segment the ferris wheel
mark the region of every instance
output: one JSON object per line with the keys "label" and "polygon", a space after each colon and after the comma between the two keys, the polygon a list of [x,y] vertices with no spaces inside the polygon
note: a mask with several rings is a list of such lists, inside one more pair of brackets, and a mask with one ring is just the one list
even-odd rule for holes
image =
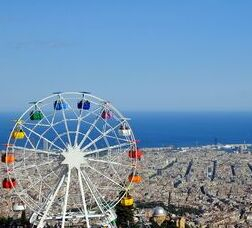
{"label": "ferris wheel", "polygon": [[81,222],[88,227],[103,223],[112,228],[111,222],[116,218],[113,208],[119,202],[126,205],[133,205],[133,200],[127,192],[131,184],[140,180],[136,172],[137,164],[143,154],[137,148],[133,132],[127,120],[111,103],[85,92],[59,92],[33,103],[30,108],[25,111],[17,121],[10,135],[4,157],[8,172],[8,178],[5,178],[5,188],[14,188],[16,194],[29,209],[33,212],[30,221],[39,228],[44,227],[46,223],[59,225],[63,227]]}

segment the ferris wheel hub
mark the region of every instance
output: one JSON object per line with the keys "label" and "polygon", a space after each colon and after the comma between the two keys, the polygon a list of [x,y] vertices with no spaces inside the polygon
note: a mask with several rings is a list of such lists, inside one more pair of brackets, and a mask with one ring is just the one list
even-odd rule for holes
{"label": "ferris wheel hub", "polygon": [[69,169],[76,168],[76,169],[80,169],[80,165],[85,166],[89,163],[87,163],[87,159],[85,159],[83,151],[82,152],[78,146],[72,146],[68,145],[67,149],[64,151],[63,151],[61,155],[65,158],[64,159],[61,164],[65,164],[68,165]]}

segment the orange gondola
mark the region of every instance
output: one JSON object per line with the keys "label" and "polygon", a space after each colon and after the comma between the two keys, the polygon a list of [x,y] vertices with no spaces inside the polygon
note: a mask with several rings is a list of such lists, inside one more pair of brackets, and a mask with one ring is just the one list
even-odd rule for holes
{"label": "orange gondola", "polygon": [[3,154],[1,160],[3,162],[9,164],[14,163],[15,159],[15,157],[13,153],[9,153],[7,154]]}
{"label": "orange gondola", "polygon": [[142,177],[140,175],[136,174],[134,176],[133,172],[132,174],[130,174],[128,178],[129,182],[137,183],[137,184],[142,182]]}

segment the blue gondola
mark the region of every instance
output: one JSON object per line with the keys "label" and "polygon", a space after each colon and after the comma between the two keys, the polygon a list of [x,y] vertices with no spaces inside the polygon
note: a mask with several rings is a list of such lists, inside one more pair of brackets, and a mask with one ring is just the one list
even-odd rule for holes
{"label": "blue gondola", "polygon": [[68,107],[67,103],[63,102],[65,101],[60,100],[56,100],[54,103],[54,109],[57,110],[67,109]]}
{"label": "blue gondola", "polygon": [[89,110],[90,108],[90,103],[87,99],[86,101],[80,100],[82,101],[78,102],[77,106],[79,110],[80,109]]}

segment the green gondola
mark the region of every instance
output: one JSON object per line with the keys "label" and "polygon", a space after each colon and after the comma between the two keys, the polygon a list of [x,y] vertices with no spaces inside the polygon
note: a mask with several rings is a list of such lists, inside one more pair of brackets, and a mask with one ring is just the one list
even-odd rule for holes
{"label": "green gondola", "polygon": [[42,115],[41,111],[39,111],[35,110],[37,111],[32,111],[30,114],[30,119],[33,120],[42,120],[43,118],[43,113]]}

